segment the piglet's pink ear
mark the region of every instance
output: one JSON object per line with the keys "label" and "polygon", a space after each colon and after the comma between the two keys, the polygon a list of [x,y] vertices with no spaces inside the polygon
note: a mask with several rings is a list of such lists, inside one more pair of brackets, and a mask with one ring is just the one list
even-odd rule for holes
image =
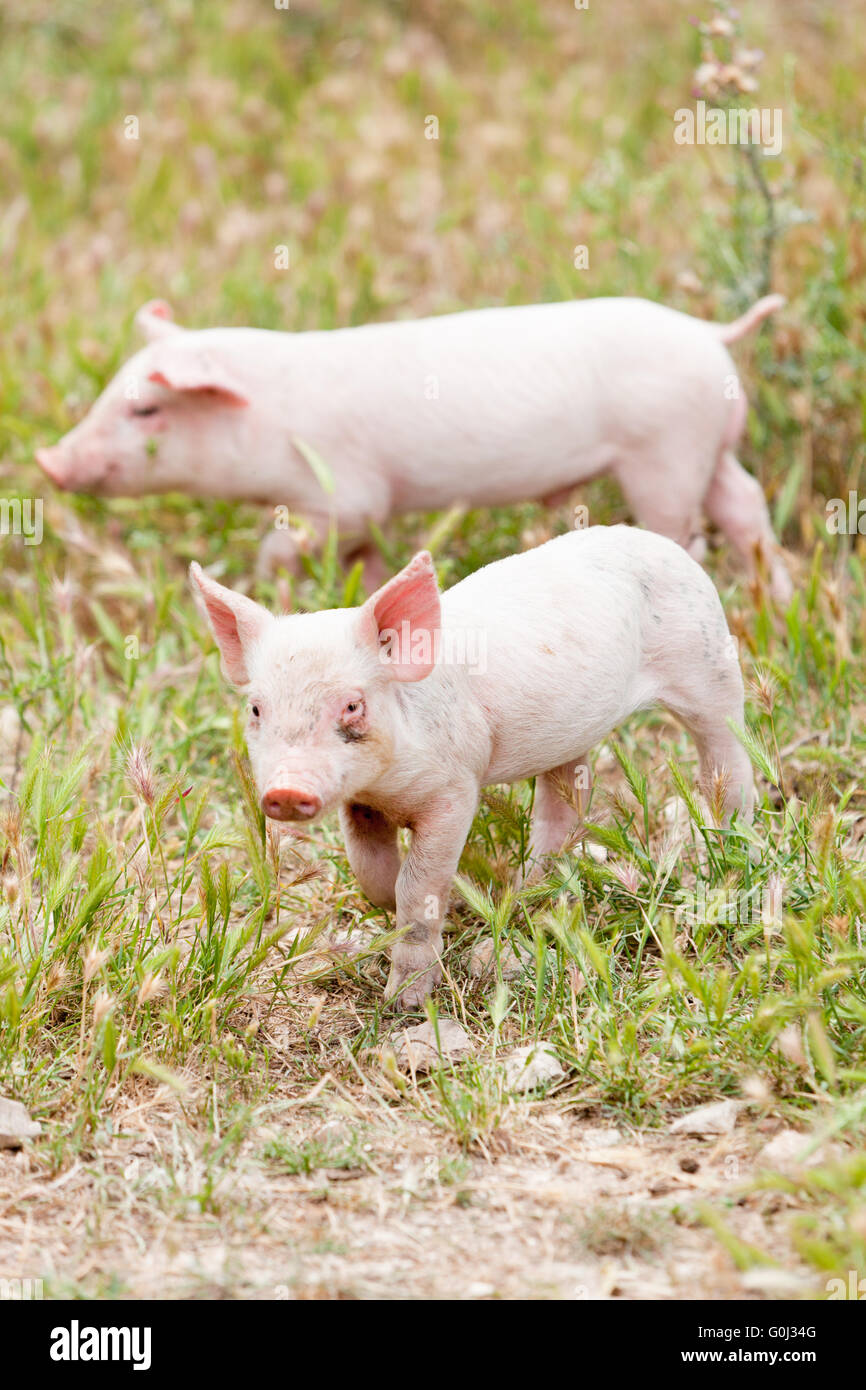
{"label": "piglet's pink ear", "polygon": [[148,342],[184,331],[174,322],[171,308],[166,301],[155,299],[147,302],[136,313],[134,322],[136,327]]}
{"label": "piglet's pink ear", "polygon": [[414,682],[426,678],[435,666],[441,622],[440,598],[432,557],[425,551],[417,554],[405,568],[370,597],[361,609],[361,639],[376,646],[386,674],[399,681]]}
{"label": "piglet's pink ear", "polygon": [[164,348],[157,348],[148,375],[149,380],[174,391],[210,393],[218,397],[226,404],[237,406],[248,406],[249,400],[244,389],[234,378],[229,370],[204,351],[192,351],[185,335],[176,340],[166,341]]}
{"label": "piglet's pink ear", "polygon": [[247,685],[249,678],[248,670],[250,653],[275,619],[267,610],[252,600],[213,581],[195,561],[190,568],[190,577],[194,591],[202,601],[211,631],[220,651],[222,672],[229,681],[238,686]]}

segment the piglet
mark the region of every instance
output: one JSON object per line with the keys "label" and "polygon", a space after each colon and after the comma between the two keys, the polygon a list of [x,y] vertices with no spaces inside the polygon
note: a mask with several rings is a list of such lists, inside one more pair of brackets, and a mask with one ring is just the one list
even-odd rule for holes
{"label": "piglet", "polygon": [[317,542],[336,526],[346,557],[372,558],[371,526],[382,527],[392,515],[464,505],[471,508],[508,505],[532,499],[561,502],[575,486],[605,473],[616,478],[637,522],[675,540],[701,559],[703,512],[722,530],[750,570],[765,569],[778,600],[790,598],[791,584],[774,540],[762,489],[740,465],[734,453],[746,419],[747,402],[728,349],[784,301],[769,295],[731,325],[710,324],[644,299],[612,298],[489,309],[320,332],[282,333],[245,328],[181,329],[161,301],[146,304],[136,318],[149,341],[110,382],[85,418],[55,446],[38,450],[37,461],[58,487],[109,496],[181,491],[198,498],[240,499],[272,506],[275,524],[260,555],[260,571],[300,565],[297,518],[305,518]]}
{"label": "piglet", "polygon": [[[218,584],[193,563],[190,576],[207,612],[226,678],[247,695],[249,755],[263,811],[275,820],[307,823],[338,809],[350,865],[371,902],[395,912],[401,939],[394,947],[386,995],[404,1007],[418,1006],[441,977],[442,928],[452,882],[484,785],[537,778],[528,858],[531,866],[562,850],[577,831],[590,789],[590,750],[634,711],[661,703],[681,719],[697,745],[703,790],[724,804],[725,815],[751,816],[753,796],[752,766],[727,721],[743,723],[743,682],[716,588],[699,565],[674,543],[652,533],[619,526],[586,528],[489,565],[440,595],[431,556],[423,551],[360,607],[276,617],[252,600]],[[401,864],[398,828],[409,828],[412,845]]]}

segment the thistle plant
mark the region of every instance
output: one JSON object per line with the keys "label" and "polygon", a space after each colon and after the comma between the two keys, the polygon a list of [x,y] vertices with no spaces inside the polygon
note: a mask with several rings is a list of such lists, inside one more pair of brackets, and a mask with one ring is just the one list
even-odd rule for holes
{"label": "thistle plant", "polygon": [[[759,87],[758,71],[765,56],[762,50],[747,46],[738,9],[724,3],[716,3],[711,18],[705,21],[692,18],[700,36],[700,62],[694,74],[693,94],[726,111],[754,106]],[[740,249],[743,262],[756,261],[757,269],[748,286],[749,298],[767,293],[771,290],[773,254],[783,223],[777,194],[764,172],[765,151],[749,140],[733,142],[735,165],[735,223],[742,233],[751,223],[758,239],[757,251],[752,254],[742,235]],[[756,202],[761,211],[756,216]]]}

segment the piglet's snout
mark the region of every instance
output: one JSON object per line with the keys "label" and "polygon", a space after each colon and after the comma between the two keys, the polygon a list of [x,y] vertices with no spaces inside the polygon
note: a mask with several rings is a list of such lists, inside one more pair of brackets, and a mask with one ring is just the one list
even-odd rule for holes
{"label": "piglet's snout", "polygon": [[101,448],[81,448],[68,442],[68,436],[57,445],[39,448],[35,453],[36,463],[58,488],[71,491],[94,490],[102,486],[116,469],[116,466]]}
{"label": "piglet's snout", "polygon": [[261,800],[262,809],[268,817],[282,821],[308,821],[316,817],[322,810],[322,800],[315,792],[295,786],[278,784],[267,789],[263,794]]}
{"label": "piglet's snout", "polygon": [[45,447],[37,450],[35,454],[36,462],[57,487],[65,487],[66,481],[63,455],[57,447]]}

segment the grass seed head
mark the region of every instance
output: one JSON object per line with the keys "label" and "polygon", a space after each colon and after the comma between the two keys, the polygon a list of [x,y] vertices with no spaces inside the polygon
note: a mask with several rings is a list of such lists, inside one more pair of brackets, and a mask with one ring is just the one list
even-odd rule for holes
{"label": "grass seed head", "polygon": [[783,1028],[776,1039],[776,1048],[785,1058],[804,1072],[808,1070],[808,1064],[803,1045],[800,1028],[792,1023]]}
{"label": "grass seed head", "polygon": [[161,971],[155,973],[148,971],[144,976],[137,995],[137,1004],[141,1006],[150,1000],[157,997],[165,991],[165,982]]}
{"label": "grass seed head", "polygon": [[157,798],[157,787],[150,761],[149,752],[144,745],[132,745],[129,750],[126,761],[126,773],[138,796],[151,810],[154,806]]}
{"label": "grass seed head", "polygon": [[89,946],[83,954],[84,976],[84,983],[87,984],[101,968],[110,957],[111,953],[108,949],[101,949],[95,946]]}
{"label": "grass seed head", "polygon": [[112,1012],[116,1005],[116,997],[106,991],[101,991],[96,997],[93,1004],[93,1021],[95,1028]]}

